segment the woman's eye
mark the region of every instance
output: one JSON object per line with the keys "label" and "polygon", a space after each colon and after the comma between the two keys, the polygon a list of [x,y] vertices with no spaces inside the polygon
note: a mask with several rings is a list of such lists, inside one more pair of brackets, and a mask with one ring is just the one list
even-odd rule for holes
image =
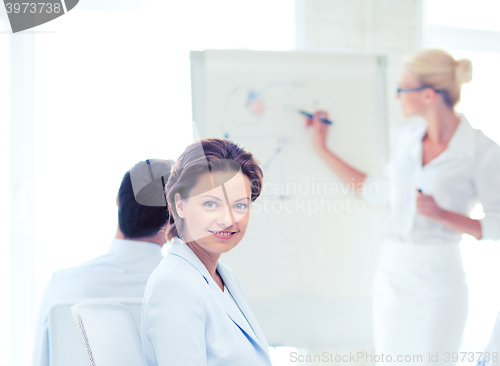
{"label": "woman's eye", "polygon": [[240,203],[242,204],[238,204],[234,206],[236,209],[240,210],[244,210],[248,208],[248,205],[246,204]]}
{"label": "woman's eye", "polygon": [[204,203],[205,206],[209,208],[213,208],[217,207],[217,203],[213,201],[208,201]]}

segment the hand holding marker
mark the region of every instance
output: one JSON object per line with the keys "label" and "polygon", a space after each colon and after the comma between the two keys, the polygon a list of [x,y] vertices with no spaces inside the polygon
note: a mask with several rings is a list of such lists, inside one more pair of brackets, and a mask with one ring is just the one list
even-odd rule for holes
{"label": "hand holding marker", "polygon": [[299,113],[307,117],[306,120],[306,128],[312,127],[313,133],[314,146],[318,153],[322,154],[328,150],[326,141],[328,133],[333,122],[328,119],[328,113],[325,111],[319,111],[314,114],[309,113],[303,110],[298,110]]}
{"label": "hand holding marker", "polygon": [[[301,114],[310,118],[313,118],[314,116],[314,115],[303,110],[302,110],[297,111]],[[320,118],[321,121],[326,124],[332,125],[333,123],[333,122],[326,118]]]}

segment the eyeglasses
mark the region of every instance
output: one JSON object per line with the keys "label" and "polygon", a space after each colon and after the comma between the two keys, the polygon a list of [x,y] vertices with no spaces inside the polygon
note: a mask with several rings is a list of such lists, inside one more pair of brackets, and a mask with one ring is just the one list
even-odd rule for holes
{"label": "eyeglasses", "polygon": [[436,93],[440,93],[442,91],[433,88],[430,86],[420,86],[422,87],[410,88],[397,88],[397,94],[403,93],[406,92],[410,92],[419,91],[430,88],[431,89],[433,89]]}

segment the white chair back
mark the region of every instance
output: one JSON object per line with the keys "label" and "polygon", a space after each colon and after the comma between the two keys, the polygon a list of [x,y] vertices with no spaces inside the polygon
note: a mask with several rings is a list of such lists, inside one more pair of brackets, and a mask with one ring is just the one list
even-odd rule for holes
{"label": "white chair back", "polygon": [[78,333],[75,327],[71,314],[71,307],[75,304],[59,304],[52,307],[49,314],[49,352],[50,366],[61,366],[65,365],[80,366],[88,366],[85,355],[81,347]]}
{"label": "white chair back", "polygon": [[138,366],[143,366],[141,341],[138,329],[133,316],[129,309],[124,305],[116,303],[81,303],[73,306],[71,309],[73,316],[87,360],[89,366],[121,366],[125,365]]}
{"label": "white chair back", "polygon": [[49,329],[49,352],[50,366],[88,366],[87,358],[82,348],[80,338],[72,317],[71,307],[77,303],[92,302],[107,302],[120,303],[126,306],[131,312],[137,327],[139,327],[141,314],[142,303],[142,299],[92,298],[90,299],[77,299],[54,305],[50,308],[48,325]]}

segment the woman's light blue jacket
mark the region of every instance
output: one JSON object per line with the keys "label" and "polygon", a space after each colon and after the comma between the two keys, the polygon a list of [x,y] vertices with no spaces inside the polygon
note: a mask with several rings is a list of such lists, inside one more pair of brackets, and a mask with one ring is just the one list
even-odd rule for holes
{"label": "woman's light blue jacket", "polygon": [[268,345],[258,324],[247,305],[241,281],[230,268],[219,262],[217,266],[217,270],[241,311],[228,299],[209,274],[206,268],[193,251],[181,240],[176,238],[170,248],[167,255],[153,272],[147,284],[144,296],[141,324],[141,333],[144,362],[148,366],[271,366]]}

